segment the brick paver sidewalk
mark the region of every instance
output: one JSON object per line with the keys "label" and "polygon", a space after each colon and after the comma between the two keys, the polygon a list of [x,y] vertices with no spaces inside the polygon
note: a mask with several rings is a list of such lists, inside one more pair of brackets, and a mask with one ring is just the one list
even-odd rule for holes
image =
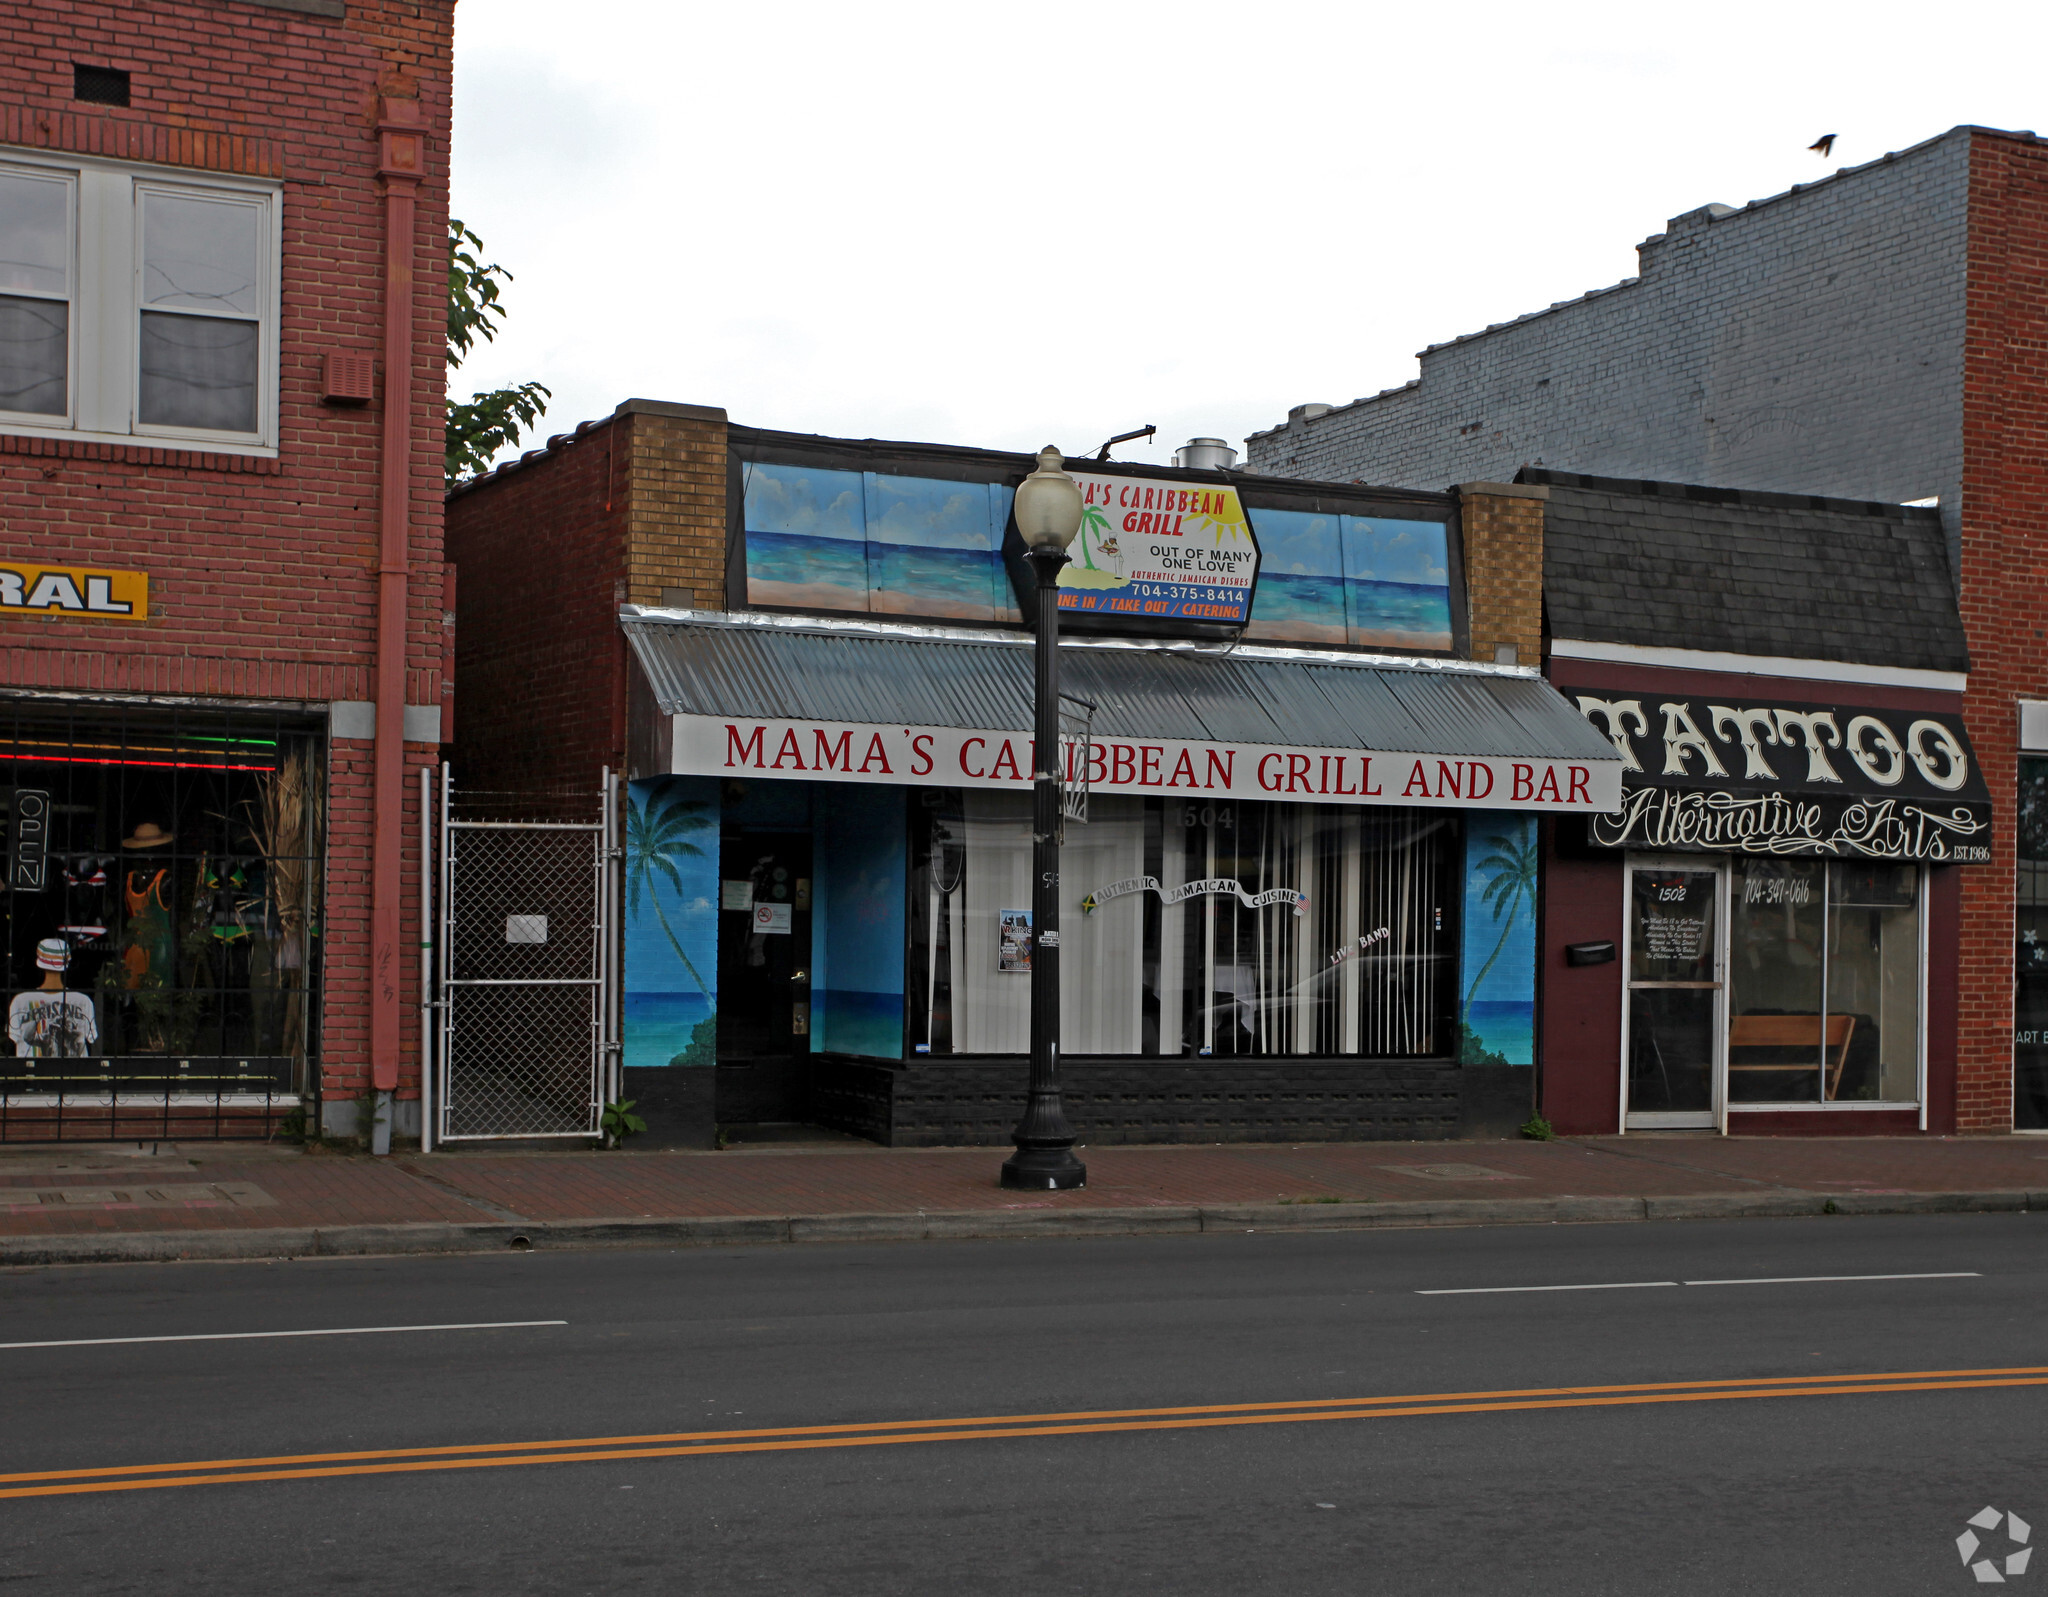
{"label": "brick paver sidewalk", "polygon": [[384,1159],[217,1144],[167,1145],[153,1155],[89,1146],[0,1149],[0,1237],[209,1232],[300,1227],[1068,1210],[1457,1199],[1659,1198],[1715,1195],[2048,1192],[2048,1140],[2021,1137],[1968,1139],[1734,1139],[1642,1136],[1558,1141],[1085,1148],[1088,1188],[1064,1194],[1019,1194],[995,1184],[1004,1150],[886,1150],[863,1146],[778,1146],[718,1153],[457,1153]]}

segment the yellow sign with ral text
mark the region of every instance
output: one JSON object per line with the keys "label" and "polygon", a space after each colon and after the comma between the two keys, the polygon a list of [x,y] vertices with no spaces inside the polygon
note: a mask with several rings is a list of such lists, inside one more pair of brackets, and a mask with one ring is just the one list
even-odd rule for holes
{"label": "yellow sign with ral text", "polygon": [[0,565],[0,615],[13,611],[87,619],[145,620],[149,610],[149,578],[146,572],[19,564]]}

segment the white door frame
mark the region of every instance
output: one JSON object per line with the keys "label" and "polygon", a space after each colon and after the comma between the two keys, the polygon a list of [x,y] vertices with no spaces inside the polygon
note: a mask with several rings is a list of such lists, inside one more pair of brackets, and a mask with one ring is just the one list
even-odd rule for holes
{"label": "white door frame", "polygon": [[[1621,1040],[1618,1094],[1619,1131],[1669,1129],[1711,1129],[1727,1134],[1727,1025],[1730,889],[1728,861],[1711,857],[1632,853],[1625,855],[1621,881],[1623,935],[1622,939]],[[1628,1103],[1631,1051],[1633,935],[1633,874],[1639,870],[1715,874],[1714,968],[1717,975],[1713,1016],[1710,1109],[1703,1111],[1656,1111],[1632,1113]]]}

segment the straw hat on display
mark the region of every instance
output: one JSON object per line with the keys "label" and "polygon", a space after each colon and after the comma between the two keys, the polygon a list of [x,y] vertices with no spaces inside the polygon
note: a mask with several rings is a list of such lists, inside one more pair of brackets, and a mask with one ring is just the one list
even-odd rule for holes
{"label": "straw hat on display", "polygon": [[121,846],[126,849],[150,849],[174,842],[175,834],[163,831],[154,822],[141,822],[130,837],[123,839]]}

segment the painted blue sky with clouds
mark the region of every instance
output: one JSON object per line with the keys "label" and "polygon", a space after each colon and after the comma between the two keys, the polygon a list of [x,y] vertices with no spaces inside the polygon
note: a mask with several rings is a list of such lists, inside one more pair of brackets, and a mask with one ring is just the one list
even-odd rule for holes
{"label": "painted blue sky with clouds", "polygon": [[1345,575],[1350,578],[1433,586],[1448,586],[1447,531],[1442,523],[1412,520],[1345,516],[1344,527]]}
{"label": "painted blue sky with clouds", "polygon": [[744,467],[746,529],[777,534],[865,542],[866,535],[862,474],[858,472],[755,464]]}

